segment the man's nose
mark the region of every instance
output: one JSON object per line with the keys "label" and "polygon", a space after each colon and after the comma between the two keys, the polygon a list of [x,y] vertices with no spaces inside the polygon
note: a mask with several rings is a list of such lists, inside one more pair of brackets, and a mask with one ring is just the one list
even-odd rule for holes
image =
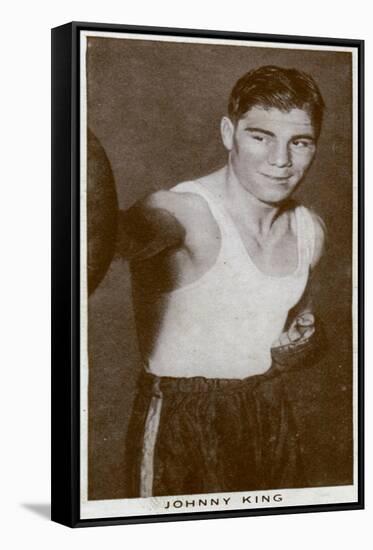
{"label": "man's nose", "polygon": [[292,165],[291,153],[290,153],[288,145],[286,142],[278,142],[273,144],[269,152],[268,159],[269,164],[279,167],[287,167]]}

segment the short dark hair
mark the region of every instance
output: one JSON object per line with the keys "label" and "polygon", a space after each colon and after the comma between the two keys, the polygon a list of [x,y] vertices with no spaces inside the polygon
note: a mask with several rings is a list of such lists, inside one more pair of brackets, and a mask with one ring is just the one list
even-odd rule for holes
{"label": "short dark hair", "polygon": [[294,108],[304,109],[310,116],[318,138],[320,134],[324,109],[325,105],[319,89],[313,78],[309,75],[296,69],[291,69],[268,65],[252,70],[243,75],[236,83],[231,92],[228,105],[228,115],[235,124],[251,107],[260,106],[265,109],[276,108],[282,111],[289,111]]}

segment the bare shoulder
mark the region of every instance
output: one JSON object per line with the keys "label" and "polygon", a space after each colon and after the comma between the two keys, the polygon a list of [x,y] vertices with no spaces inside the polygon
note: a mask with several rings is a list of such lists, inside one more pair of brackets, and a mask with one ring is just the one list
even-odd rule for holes
{"label": "bare shoulder", "polygon": [[144,206],[151,208],[157,208],[166,210],[177,218],[181,217],[186,218],[207,208],[206,203],[202,197],[196,193],[190,192],[178,192],[171,190],[159,190],[146,197],[143,201]]}
{"label": "bare shoulder", "polygon": [[210,218],[212,218],[209,207],[205,199],[196,193],[187,191],[160,190],[150,195],[144,199],[144,206],[149,209],[154,209],[166,212],[176,219],[187,232],[193,233],[197,219],[199,226],[203,225],[203,222],[207,223],[211,222]]}
{"label": "bare shoulder", "polygon": [[327,232],[325,224],[321,217],[315,212],[311,209],[308,209],[313,221],[314,231],[315,235],[314,246],[314,252],[313,259],[311,265],[312,269],[316,267],[320,260],[324,252],[326,241],[327,236]]}
{"label": "bare shoulder", "polygon": [[[153,257],[166,250],[180,251],[184,249],[194,250],[196,226],[203,227],[203,220],[208,220],[208,206],[200,196],[195,193],[187,193],[163,190],[159,190],[139,200],[127,210],[119,212],[118,229],[118,253],[127,260],[143,260]],[[205,215],[201,214],[205,210]]]}

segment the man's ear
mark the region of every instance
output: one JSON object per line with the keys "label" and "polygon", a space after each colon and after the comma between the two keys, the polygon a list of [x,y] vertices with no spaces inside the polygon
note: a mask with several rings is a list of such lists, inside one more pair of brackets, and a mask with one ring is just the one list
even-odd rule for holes
{"label": "man's ear", "polygon": [[231,151],[233,147],[234,127],[234,126],[231,120],[226,116],[224,116],[221,121],[221,123],[220,127],[222,140],[225,147],[228,151]]}

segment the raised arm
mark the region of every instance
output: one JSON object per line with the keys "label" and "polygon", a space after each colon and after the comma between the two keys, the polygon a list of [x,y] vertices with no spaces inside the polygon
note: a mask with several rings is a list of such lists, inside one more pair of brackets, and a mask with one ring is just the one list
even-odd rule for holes
{"label": "raised arm", "polygon": [[178,205],[180,198],[177,194],[167,191],[159,191],[139,201],[127,210],[119,212],[118,227],[118,241],[117,248],[120,255],[127,260],[145,260],[155,256],[164,250],[182,246],[186,232],[184,227],[178,218]]}

